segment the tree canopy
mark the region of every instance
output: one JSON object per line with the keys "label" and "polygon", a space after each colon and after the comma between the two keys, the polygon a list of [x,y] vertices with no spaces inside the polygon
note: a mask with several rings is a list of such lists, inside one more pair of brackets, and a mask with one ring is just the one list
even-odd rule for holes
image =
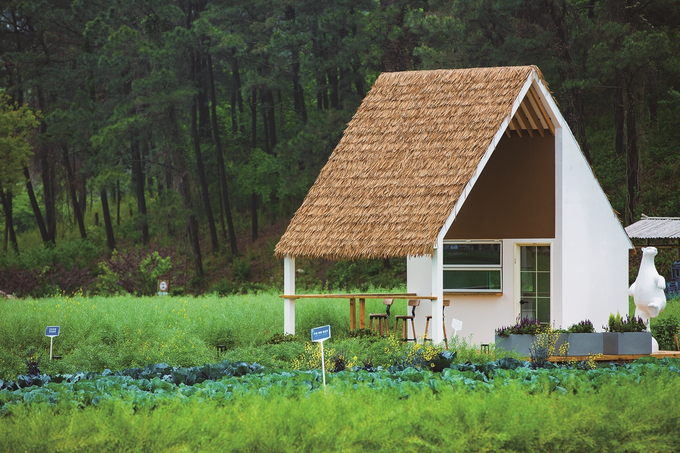
{"label": "tree canopy", "polygon": [[[641,215],[680,215],[680,123],[680,3],[672,0],[454,0],[313,0],[118,0],[112,1],[8,0],[0,8],[0,86],[2,102],[0,157],[6,239],[19,227],[20,232],[36,227],[46,247],[76,237],[97,242],[111,250],[135,244],[186,244],[196,275],[203,275],[204,253],[224,251],[230,260],[247,252],[243,244],[256,240],[265,225],[288,219],[300,204],[367,91],[382,71],[535,64],[542,70],[587,159],[625,225]],[[105,236],[91,229],[93,211],[101,213]]]}

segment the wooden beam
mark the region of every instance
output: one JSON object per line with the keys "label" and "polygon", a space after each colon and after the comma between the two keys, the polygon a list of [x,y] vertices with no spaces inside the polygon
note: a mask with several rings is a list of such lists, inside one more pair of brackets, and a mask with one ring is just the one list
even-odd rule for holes
{"label": "wooden beam", "polygon": [[540,99],[533,86],[528,89],[533,99],[537,105],[539,109],[541,114],[544,118],[553,136],[555,135],[555,129],[550,117],[541,102]]}
{"label": "wooden beam", "polygon": [[529,98],[525,97],[523,104],[525,104],[529,113],[537,127],[539,133],[543,138],[545,135],[545,130],[540,120],[537,115]]}
{"label": "wooden beam", "polygon": [[516,113],[516,115],[521,122],[526,126],[526,129],[529,135],[529,136],[533,138],[533,128],[522,108],[522,107],[521,103]]}
{"label": "wooden beam", "polygon": [[518,124],[514,117],[511,120],[511,124],[513,125],[514,129],[518,134],[521,139],[522,137],[521,127]]}
{"label": "wooden beam", "polygon": [[512,137],[510,132],[510,128],[508,126],[505,131],[506,136],[509,138],[511,138]]}

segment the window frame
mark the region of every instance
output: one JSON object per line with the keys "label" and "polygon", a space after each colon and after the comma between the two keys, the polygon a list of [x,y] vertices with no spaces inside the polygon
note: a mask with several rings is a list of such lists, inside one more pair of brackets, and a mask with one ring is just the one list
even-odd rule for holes
{"label": "window frame", "polygon": [[[486,293],[495,294],[503,292],[503,244],[502,240],[444,240],[444,246],[452,244],[479,245],[494,244],[499,246],[499,265],[481,264],[443,264],[442,277],[442,281],[443,291],[449,293]],[[444,286],[444,273],[448,271],[499,271],[500,281],[499,280],[500,288],[476,288],[464,288],[458,289],[448,288]]]}

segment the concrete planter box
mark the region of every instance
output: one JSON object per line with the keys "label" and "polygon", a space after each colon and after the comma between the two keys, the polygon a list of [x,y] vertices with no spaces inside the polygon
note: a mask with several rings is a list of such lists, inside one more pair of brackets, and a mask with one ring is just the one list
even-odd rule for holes
{"label": "concrete planter box", "polygon": [[603,353],[606,355],[640,355],[651,354],[652,350],[652,341],[651,332],[626,332],[622,333],[614,332],[605,332],[603,335]]}
{"label": "concrete planter box", "polygon": [[[507,337],[503,337],[495,336],[495,348],[504,349],[509,351],[514,350],[522,355],[529,356],[531,352],[530,349],[536,340],[538,336],[525,334],[521,335],[512,334]],[[559,355],[559,348],[567,339],[566,334],[559,334],[559,335],[555,348],[555,355]]]}
{"label": "concrete planter box", "polygon": [[[569,344],[569,350],[567,356],[586,356],[591,355],[604,354],[604,340],[603,333],[571,333],[567,334],[567,341]],[[558,350],[555,354],[559,354]]]}
{"label": "concrete planter box", "polygon": [[501,337],[497,335],[495,337],[495,347],[498,349],[504,349],[510,351],[515,350],[518,354],[529,356],[530,354],[530,349],[536,338],[534,335],[518,335],[512,334],[507,337]]}

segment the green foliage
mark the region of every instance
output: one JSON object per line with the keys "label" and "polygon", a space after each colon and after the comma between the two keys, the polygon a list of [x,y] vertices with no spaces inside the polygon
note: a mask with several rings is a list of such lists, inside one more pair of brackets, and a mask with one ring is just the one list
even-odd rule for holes
{"label": "green foliage", "polygon": [[675,339],[674,335],[678,334],[680,330],[680,318],[676,315],[670,315],[664,318],[656,320],[656,322],[651,325],[652,336],[657,340],[660,350],[668,350],[672,351],[676,349]]}
{"label": "green foliage", "polygon": [[647,330],[647,325],[642,318],[626,314],[625,320],[618,311],[616,315],[610,313],[607,326],[603,326],[607,332],[642,332]]}
{"label": "green foliage", "polygon": [[495,329],[495,334],[501,337],[507,337],[512,334],[522,334],[535,335],[541,332],[543,327],[537,319],[531,319],[527,317],[521,318],[520,316],[515,325],[509,326],[505,326]]}
{"label": "green foliage", "polygon": [[346,291],[350,288],[355,288],[364,293],[371,286],[391,288],[405,284],[406,261],[402,259],[391,259],[386,262],[383,260],[363,260],[347,261],[343,260],[339,261],[327,272],[326,276],[327,280],[326,284],[329,290],[341,290]]}
{"label": "green foliage", "polygon": [[[680,445],[673,428],[680,422],[680,415],[666,409],[680,404],[680,396],[671,382],[678,381],[678,360],[667,359],[587,370],[559,368],[533,370],[514,360],[457,365],[440,373],[410,369],[395,373],[366,371],[330,373],[324,389],[320,371],[253,374],[179,386],[160,378],[138,379],[128,376],[101,375],[39,388],[33,387],[14,392],[0,391],[0,403],[4,407],[0,429],[0,451],[35,451],[43,449],[114,451],[168,451],[182,447],[194,451],[362,451],[421,451],[424,445],[443,451],[581,451],[585,448],[600,451],[648,450],[677,451]],[[296,437],[295,445],[287,442],[274,432]]]}
{"label": "green foliage", "polygon": [[595,333],[595,328],[590,320],[584,320],[572,325],[567,329],[567,333]]}
{"label": "green foliage", "polygon": [[28,165],[29,158],[33,152],[31,142],[32,136],[39,123],[39,112],[35,112],[26,104],[20,106],[17,102],[12,103],[10,98],[4,91],[0,93],[0,163],[0,189],[12,189],[13,185],[23,180],[23,168]]}

